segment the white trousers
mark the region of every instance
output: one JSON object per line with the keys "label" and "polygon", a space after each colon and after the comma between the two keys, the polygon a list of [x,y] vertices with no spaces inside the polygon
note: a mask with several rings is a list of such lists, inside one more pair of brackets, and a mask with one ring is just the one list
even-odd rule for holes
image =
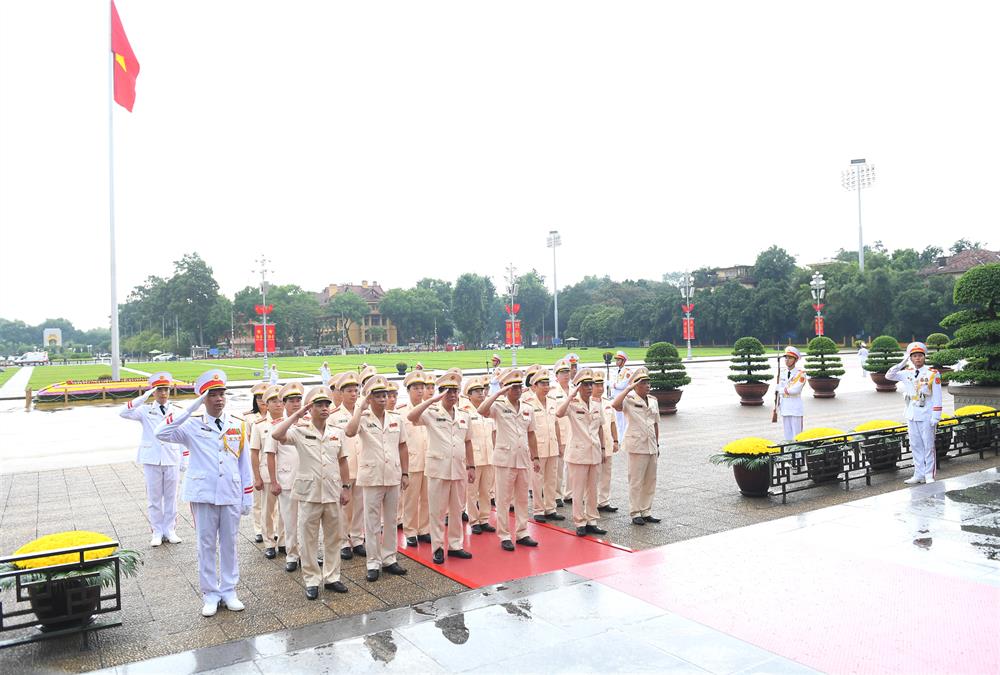
{"label": "white trousers", "polygon": [[619,443],[623,444],[624,435],[627,428],[627,419],[622,411],[615,411],[615,417]]}
{"label": "white trousers", "polygon": [[785,442],[790,442],[795,440],[795,436],[803,431],[803,416],[786,416],[782,415],[783,430]]}
{"label": "white trousers", "polygon": [[164,536],[175,530],[175,526],[177,511],[177,491],[179,479],[179,468],[176,464],[171,466],[142,464],[146,487],[148,504],[148,514],[151,530],[154,535]]}
{"label": "white trousers", "polygon": [[367,569],[377,569],[397,562],[397,547],[398,543],[396,522],[399,498],[401,488],[399,484],[391,486],[363,486],[365,542],[367,560],[366,565]]}
{"label": "white trousers", "polygon": [[909,442],[914,464],[914,476],[924,478],[929,477],[933,479],[936,475],[935,426],[929,421],[917,421],[911,420],[907,422]]}
{"label": "white trousers", "polygon": [[286,548],[286,561],[298,561],[300,557],[298,538],[298,501],[292,498],[291,491],[283,489],[281,493],[277,498],[284,540]]}
{"label": "white trousers", "polygon": [[[200,586],[204,604],[217,603],[222,600],[236,598],[235,587],[239,580],[239,573],[237,555],[237,539],[242,507],[238,505],[217,505],[200,502],[190,502],[195,520],[198,543],[198,555]],[[216,554],[219,559],[218,572],[216,565]]]}
{"label": "white trousers", "polygon": [[[464,549],[464,541],[465,527],[461,517],[467,491],[468,481],[460,479],[445,479],[428,477],[429,515],[429,523],[432,552],[439,548],[451,550]],[[447,533],[447,542],[445,538],[445,520],[446,514],[448,518]]]}

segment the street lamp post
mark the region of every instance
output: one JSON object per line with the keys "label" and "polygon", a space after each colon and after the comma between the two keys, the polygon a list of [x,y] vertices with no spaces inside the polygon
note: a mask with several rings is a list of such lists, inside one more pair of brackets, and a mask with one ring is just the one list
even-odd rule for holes
{"label": "street lamp post", "polygon": [[507,290],[510,300],[509,305],[510,323],[511,367],[517,367],[517,341],[516,320],[517,308],[515,301],[518,289],[518,285],[515,266],[511,263],[507,268],[508,273],[507,280]]}
{"label": "street lamp post", "polygon": [[861,197],[861,189],[872,186],[875,179],[875,167],[867,164],[864,158],[851,160],[851,168],[846,170],[842,171],[842,186],[847,190],[857,192],[858,208],[859,236],[858,253],[859,271],[864,272],[864,258],[862,224]]}
{"label": "street lamp post", "polygon": [[270,271],[267,266],[272,262],[262,254],[260,258],[255,261],[260,269],[254,271],[260,273],[261,277],[260,285],[262,296],[262,303],[264,310],[262,313],[263,321],[263,379],[267,381],[268,375],[267,324],[267,311],[266,294],[270,284],[266,280],[266,274]]}
{"label": "street lamp post", "polygon": [[553,252],[553,287],[554,309],[554,335],[552,343],[556,347],[559,343],[558,308],[558,289],[556,277],[556,249],[561,243],[561,236],[557,230],[550,230],[547,239],[547,247],[552,248]]}
{"label": "street lamp post", "polygon": [[824,336],[824,327],[823,323],[822,310],[825,306],[824,301],[825,297],[826,283],[821,272],[814,272],[809,284],[811,293],[813,300],[813,307],[816,313],[814,320],[814,331],[817,336]]}
{"label": "street lamp post", "polygon": [[687,349],[687,360],[692,359],[691,335],[691,316],[693,308],[692,300],[693,296],[693,276],[686,271],[681,278],[681,290],[684,301],[685,328],[684,333],[686,337]]}

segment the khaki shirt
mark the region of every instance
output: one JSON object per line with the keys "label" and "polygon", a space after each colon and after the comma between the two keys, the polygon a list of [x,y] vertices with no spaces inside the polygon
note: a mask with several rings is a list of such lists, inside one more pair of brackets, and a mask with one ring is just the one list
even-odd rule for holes
{"label": "khaki shirt", "polygon": [[569,420],[569,424],[571,432],[564,458],[566,462],[574,464],[598,464],[602,462],[603,456],[599,434],[603,421],[602,407],[590,401],[586,403],[580,401],[576,396],[569,404],[566,416]]}
{"label": "khaki shirt", "polygon": [[[546,397],[554,404],[553,410],[557,410],[567,396],[567,393],[562,390],[558,383],[554,383]],[[559,426],[560,437],[564,445],[566,445],[571,434],[568,417],[556,418]]]}
{"label": "khaki shirt", "polygon": [[428,477],[449,480],[464,480],[467,476],[465,445],[466,440],[471,440],[469,417],[464,411],[459,410],[457,404],[451,416],[440,402],[432,405],[425,410],[418,420],[417,425],[425,429],[428,439],[425,472]]}
{"label": "khaki shirt", "polygon": [[267,483],[271,482],[271,478],[267,466],[265,453],[271,444],[270,434],[274,426],[283,421],[284,417],[276,419],[270,418],[261,420],[255,423],[251,428],[250,441],[251,450],[256,449],[259,451],[259,465],[258,467],[262,482]]}
{"label": "khaki shirt", "polygon": [[556,431],[559,420],[554,414],[559,405],[553,400],[547,397],[544,406],[532,391],[527,398],[522,399],[522,405],[528,405],[532,408],[535,420],[535,426],[538,454],[539,458],[558,456],[559,448]]}
{"label": "khaki shirt", "polygon": [[624,451],[635,454],[656,454],[658,450],[656,431],[659,419],[658,403],[652,395],[646,396],[646,405],[633,390],[626,397],[623,403],[623,411],[626,421],[626,430],[623,439]]}
{"label": "khaki shirt", "polygon": [[[293,443],[283,444],[276,442],[272,437],[263,449],[265,459],[262,463],[266,465],[266,454],[275,454],[276,481],[283,490],[292,490],[299,463],[298,451]],[[304,422],[300,420],[295,426],[302,427],[310,426],[308,422]]]}
{"label": "khaki shirt", "polygon": [[360,452],[357,485],[364,487],[400,485],[402,474],[399,455],[399,445],[408,441],[402,417],[398,413],[386,410],[382,421],[369,409],[362,413],[357,434],[360,444]]}
{"label": "khaki shirt", "polygon": [[485,418],[480,415],[475,405],[468,398],[460,398],[458,407],[469,416],[470,436],[472,442],[475,466],[479,467],[491,465],[493,460],[493,432],[495,425],[492,419]]}
{"label": "khaki shirt", "polygon": [[505,397],[495,401],[490,410],[490,417],[496,423],[496,440],[493,459],[493,466],[524,469],[529,469],[533,466],[528,443],[528,432],[535,432],[533,408],[521,402],[516,410]]}
{"label": "khaki shirt", "polygon": [[[348,465],[350,474],[349,478],[353,480],[357,478],[358,472],[358,458],[360,450],[360,440],[358,436],[348,438],[343,432],[341,436],[348,460]],[[340,428],[343,431],[353,416],[353,411],[349,410],[342,404],[332,411],[328,418],[328,423]]]}
{"label": "khaki shirt", "polygon": [[340,474],[339,459],[346,456],[346,451],[342,443],[344,430],[328,424],[322,434],[311,423],[306,426],[292,426],[287,433],[287,441],[296,447],[299,458],[298,468],[292,487],[292,498],[298,501],[318,503],[339,503],[343,482]]}
{"label": "khaki shirt", "polygon": [[428,441],[427,430],[413,424],[406,418],[413,406],[408,402],[397,406],[396,412],[402,417],[407,440],[409,467],[411,473],[425,471],[425,463]]}

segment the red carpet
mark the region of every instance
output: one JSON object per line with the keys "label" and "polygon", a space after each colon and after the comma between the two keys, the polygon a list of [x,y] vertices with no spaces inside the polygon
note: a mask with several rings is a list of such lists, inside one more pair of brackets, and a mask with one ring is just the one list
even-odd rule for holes
{"label": "red carpet", "polygon": [[[476,588],[564,569],[572,566],[625,557],[633,555],[628,549],[590,537],[579,537],[562,529],[528,520],[529,535],[539,543],[539,547],[516,546],[514,553],[502,550],[496,533],[471,534],[469,525],[465,523],[465,550],[472,554],[474,558],[467,560],[446,557],[443,566],[432,563],[433,551],[430,544],[420,543],[415,547],[407,547],[401,529],[399,533],[399,551],[408,557],[470,588]],[[489,522],[495,525],[495,511]]]}

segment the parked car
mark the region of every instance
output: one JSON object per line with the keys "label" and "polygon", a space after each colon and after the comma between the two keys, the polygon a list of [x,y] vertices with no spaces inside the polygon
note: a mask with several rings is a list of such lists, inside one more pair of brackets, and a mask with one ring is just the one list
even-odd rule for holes
{"label": "parked car", "polygon": [[174,353],[166,352],[161,354],[157,355],[152,358],[152,361],[156,362],[169,361],[176,361],[177,357]]}

